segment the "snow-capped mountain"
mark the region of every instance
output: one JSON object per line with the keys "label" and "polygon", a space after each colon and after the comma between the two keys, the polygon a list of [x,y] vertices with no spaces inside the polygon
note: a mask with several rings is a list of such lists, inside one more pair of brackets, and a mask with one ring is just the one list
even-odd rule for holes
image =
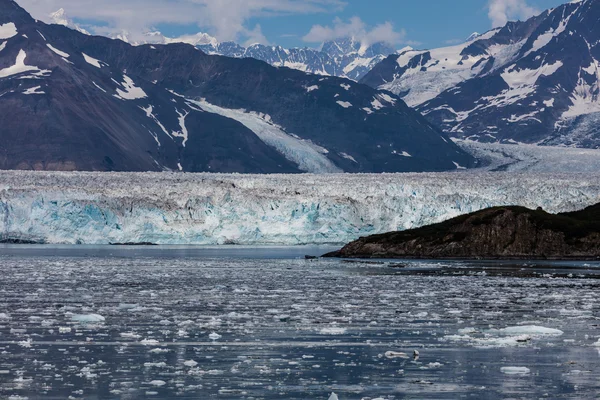
{"label": "snow-capped mountain", "polygon": [[342,78],[317,76],[286,68],[275,68],[261,61],[208,55],[188,44],[150,45],[132,46],[122,41],[87,35],[57,24],[49,25],[35,20],[12,0],[0,0],[0,169],[157,171],[166,170],[229,172],[363,172],[449,170],[473,165],[474,159],[450,141],[445,135],[397,97]]}
{"label": "snow-capped mountain", "polygon": [[471,38],[461,45],[425,51],[405,49],[398,54],[388,57],[363,78],[361,82],[398,94],[411,106],[415,107],[431,121],[453,136],[482,141],[518,142],[600,148],[600,89],[600,0],[576,0],[545,12],[524,22],[510,22],[505,26]]}
{"label": "snow-capped mountain", "polygon": [[277,67],[286,67],[316,74],[343,77],[358,81],[376,65],[389,55],[395,53],[395,49],[384,43],[379,43],[371,45],[366,45],[353,38],[348,38],[325,42],[320,49],[300,48],[287,49],[280,46],[272,46],[257,44],[245,47],[233,42],[211,43],[198,46],[201,50],[209,54],[215,54],[239,58],[254,58],[268,63]]}

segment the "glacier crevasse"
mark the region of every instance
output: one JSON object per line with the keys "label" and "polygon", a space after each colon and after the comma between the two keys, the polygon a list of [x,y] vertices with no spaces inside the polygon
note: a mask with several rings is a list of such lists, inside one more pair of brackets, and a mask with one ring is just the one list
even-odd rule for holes
{"label": "glacier crevasse", "polygon": [[600,202],[600,174],[487,173],[483,172],[364,175],[250,175],[155,173],[74,173],[6,171],[0,173],[0,229],[2,238],[21,239],[57,243],[105,244],[119,242],[149,242],[161,244],[244,244],[249,245],[278,244],[282,245],[344,243],[365,235],[414,228],[492,206],[505,205],[520,205],[532,208],[541,207],[550,212],[572,211]]}

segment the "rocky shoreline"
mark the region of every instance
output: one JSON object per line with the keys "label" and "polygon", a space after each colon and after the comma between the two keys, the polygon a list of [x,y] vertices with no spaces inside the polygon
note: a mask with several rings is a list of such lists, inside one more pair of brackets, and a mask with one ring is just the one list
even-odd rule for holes
{"label": "rocky shoreline", "polygon": [[570,213],[550,214],[541,209],[533,210],[522,207],[496,207],[461,216],[441,223],[410,230],[363,237],[347,245],[338,251],[327,254],[323,257],[355,258],[458,259],[516,259],[569,260],[600,260],[600,203],[584,210]]}

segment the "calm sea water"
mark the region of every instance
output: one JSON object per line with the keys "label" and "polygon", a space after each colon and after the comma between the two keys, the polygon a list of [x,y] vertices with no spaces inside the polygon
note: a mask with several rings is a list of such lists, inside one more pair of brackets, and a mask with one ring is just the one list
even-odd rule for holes
{"label": "calm sea water", "polygon": [[339,399],[597,399],[600,392],[600,265],[596,263],[483,262],[435,261],[348,262],[341,260],[303,260],[305,254],[319,255],[332,248],[151,247],[147,248],[10,246],[0,248],[0,399],[327,399],[334,392]]}

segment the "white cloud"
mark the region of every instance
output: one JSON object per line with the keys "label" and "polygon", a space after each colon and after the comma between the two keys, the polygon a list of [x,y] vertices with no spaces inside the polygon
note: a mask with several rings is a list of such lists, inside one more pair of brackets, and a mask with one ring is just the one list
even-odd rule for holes
{"label": "white cloud", "polygon": [[539,11],[535,8],[527,4],[526,0],[489,0],[489,10],[488,15],[492,23],[492,27],[500,27],[505,25],[509,20],[516,19],[526,19],[535,15],[539,14]]}
{"label": "white cloud", "polygon": [[363,21],[358,17],[353,17],[347,23],[338,18],[333,21],[333,26],[314,25],[311,29],[308,34],[303,37],[303,40],[310,43],[318,43],[348,37],[353,37],[364,45],[369,45],[380,42],[386,42],[393,45],[405,43],[406,32],[404,30],[396,31],[394,27],[389,21],[369,29]]}
{"label": "white cloud", "polygon": [[307,14],[336,11],[344,7],[344,0],[16,0],[36,18],[47,22],[50,21],[49,14],[63,7],[69,17],[78,20],[93,21],[96,26],[90,28],[94,34],[102,34],[127,31],[134,35],[138,35],[160,24],[175,24],[184,25],[195,24],[213,34],[221,41],[238,40],[267,42],[258,25],[253,28],[247,27],[248,20],[254,17],[265,17],[281,15]]}

